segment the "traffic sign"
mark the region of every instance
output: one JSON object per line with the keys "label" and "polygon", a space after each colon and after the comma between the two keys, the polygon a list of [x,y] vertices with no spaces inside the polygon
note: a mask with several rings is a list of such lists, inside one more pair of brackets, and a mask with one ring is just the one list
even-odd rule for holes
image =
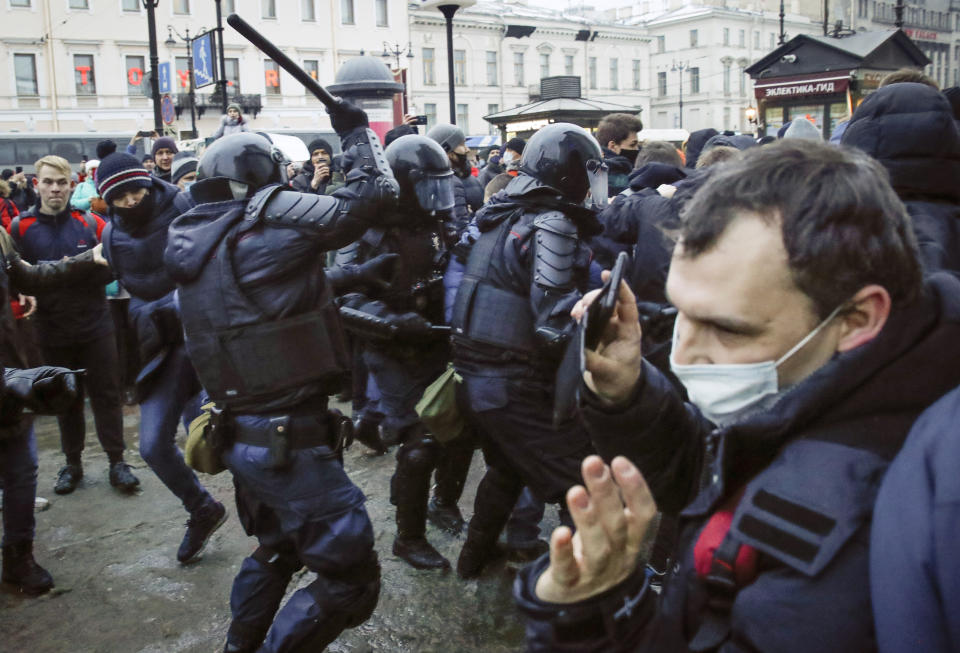
{"label": "traffic sign", "polygon": [[172,93],[172,83],[171,66],[170,62],[164,62],[159,64],[158,68],[159,80],[158,79],[159,87],[159,92],[162,94]]}
{"label": "traffic sign", "polygon": [[173,123],[175,119],[175,107],[172,98],[168,95],[164,95],[161,100],[161,116],[165,124],[169,125]]}
{"label": "traffic sign", "polygon": [[191,43],[193,58],[194,86],[200,88],[213,84],[217,81],[214,51],[214,31],[208,31],[193,38]]}

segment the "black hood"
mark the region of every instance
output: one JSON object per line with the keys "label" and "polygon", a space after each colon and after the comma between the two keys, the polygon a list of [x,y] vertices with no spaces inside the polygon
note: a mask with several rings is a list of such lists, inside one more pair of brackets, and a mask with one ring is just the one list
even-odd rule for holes
{"label": "black hood", "polygon": [[960,136],[949,101],[934,88],[918,83],[897,83],[880,89],[868,96],[855,112],[841,140],[841,144],[859,148],[882,163],[889,173],[892,186],[902,199],[940,199],[960,203]]}
{"label": "black hood", "polygon": [[710,128],[695,131],[690,134],[686,143],[685,152],[685,166],[691,169],[695,168],[697,160],[705,144],[711,137],[715,136],[719,133],[716,129]]}
{"label": "black hood", "polygon": [[687,171],[672,165],[656,162],[652,162],[643,165],[632,172],[629,177],[630,181],[629,186],[632,190],[637,191],[647,188],[655,189],[664,184],[673,184],[687,176]]}

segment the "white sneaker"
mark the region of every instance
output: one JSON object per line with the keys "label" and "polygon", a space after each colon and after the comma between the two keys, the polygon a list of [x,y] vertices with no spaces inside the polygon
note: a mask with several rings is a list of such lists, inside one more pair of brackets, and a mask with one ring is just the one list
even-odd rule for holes
{"label": "white sneaker", "polygon": [[41,512],[49,509],[50,505],[50,501],[45,498],[37,496],[35,499],[35,512]]}

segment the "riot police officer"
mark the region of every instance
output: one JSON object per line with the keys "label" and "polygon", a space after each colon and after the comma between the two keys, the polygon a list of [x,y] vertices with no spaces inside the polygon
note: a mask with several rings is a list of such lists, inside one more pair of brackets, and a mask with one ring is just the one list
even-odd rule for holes
{"label": "riot police officer", "polygon": [[[568,313],[587,287],[590,253],[584,240],[600,231],[595,207],[606,202],[607,183],[600,147],[588,132],[572,124],[559,123],[542,128],[525,147],[518,175],[475,216],[481,236],[473,246],[456,299],[452,319],[455,367],[464,380],[457,393],[461,409],[480,439],[488,469],[477,490],[474,513],[457,566],[458,576],[475,578],[496,553],[496,541],[524,485],[540,499],[561,504],[565,491],[580,481],[579,462],[592,450],[587,434],[578,420],[568,418],[555,425],[552,421],[556,372],[574,326]],[[593,206],[583,206],[589,193]]]}
{"label": "riot police officer", "polygon": [[[395,181],[378,173],[379,146],[362,110],[343,103],[330,117],[351,162],[346,187],[330,197],[287,190],[282,154],[257,134],[236,134],[217,140],[205,153],[198,167],[198,182],[189,190],[199,204],[172,224],[164,260],[177,284],[186,346],[202,384],[215,405],[208,441],[222,446],[222,460],[234,475],[239,516],[246,532],[257,537],[260,546],[244,560],[231,590],[231,621],[225,651],[316,651],[333,641],[344,628],[358,626],[374,611],[379,593],[379,568],[363,494],[344,473],[340,452],[343,418],[328,410],[328,396],[339,391],[347,364],[342,331],[332,296],[339,281],[325,275],[323,253],[354,240],[395,202]],[[313,583],[293,593],[281,610],[280,605],[292,574],[304,566],[318,575]]]}
{"label": "riot police officer", "polygon": [[[444,323],[442,274],[448,260],[443,216],[454,204],[453,174],[445,151],[429,137],[408,134],[392,142],[384,153],[400,185],[398,208],[389,228],[373,227],[361,238],[357,254],[361,259],[382,252],[403,253],[393,282],[386,292],[346,295],[343,313],[345,326],[363,340],[363,358],[379,393],[379,402],[367,408],[360,422],[371,423],[373,411],[384,416],[381,427],[390,439],[403,443],[397,452],[397,468],[391,483],[391,500],[397,507],[397,533],[392,552],[416,568],[449,568],[449,562],[424,538],[431,472],[443,455],[441,447],[421,424],[414,407],[428,385],[443,372],[450,357],[446,330],[434,328]],[[448,529],[459,533],[463,523],[456,505],[473,449],[457,447],[456,470],[442,464],[438,471],[438,490],[431,515]]]}

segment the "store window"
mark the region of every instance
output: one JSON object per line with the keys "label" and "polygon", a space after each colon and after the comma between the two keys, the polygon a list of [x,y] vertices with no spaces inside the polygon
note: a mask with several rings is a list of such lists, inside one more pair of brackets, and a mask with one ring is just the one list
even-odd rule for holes
{"label": "store window", "polygon": [[74,56],[75,82],[75,88],[77,96],[89,96],[96,95],[96,84],[93,55],[85,54],[78,54]]}

